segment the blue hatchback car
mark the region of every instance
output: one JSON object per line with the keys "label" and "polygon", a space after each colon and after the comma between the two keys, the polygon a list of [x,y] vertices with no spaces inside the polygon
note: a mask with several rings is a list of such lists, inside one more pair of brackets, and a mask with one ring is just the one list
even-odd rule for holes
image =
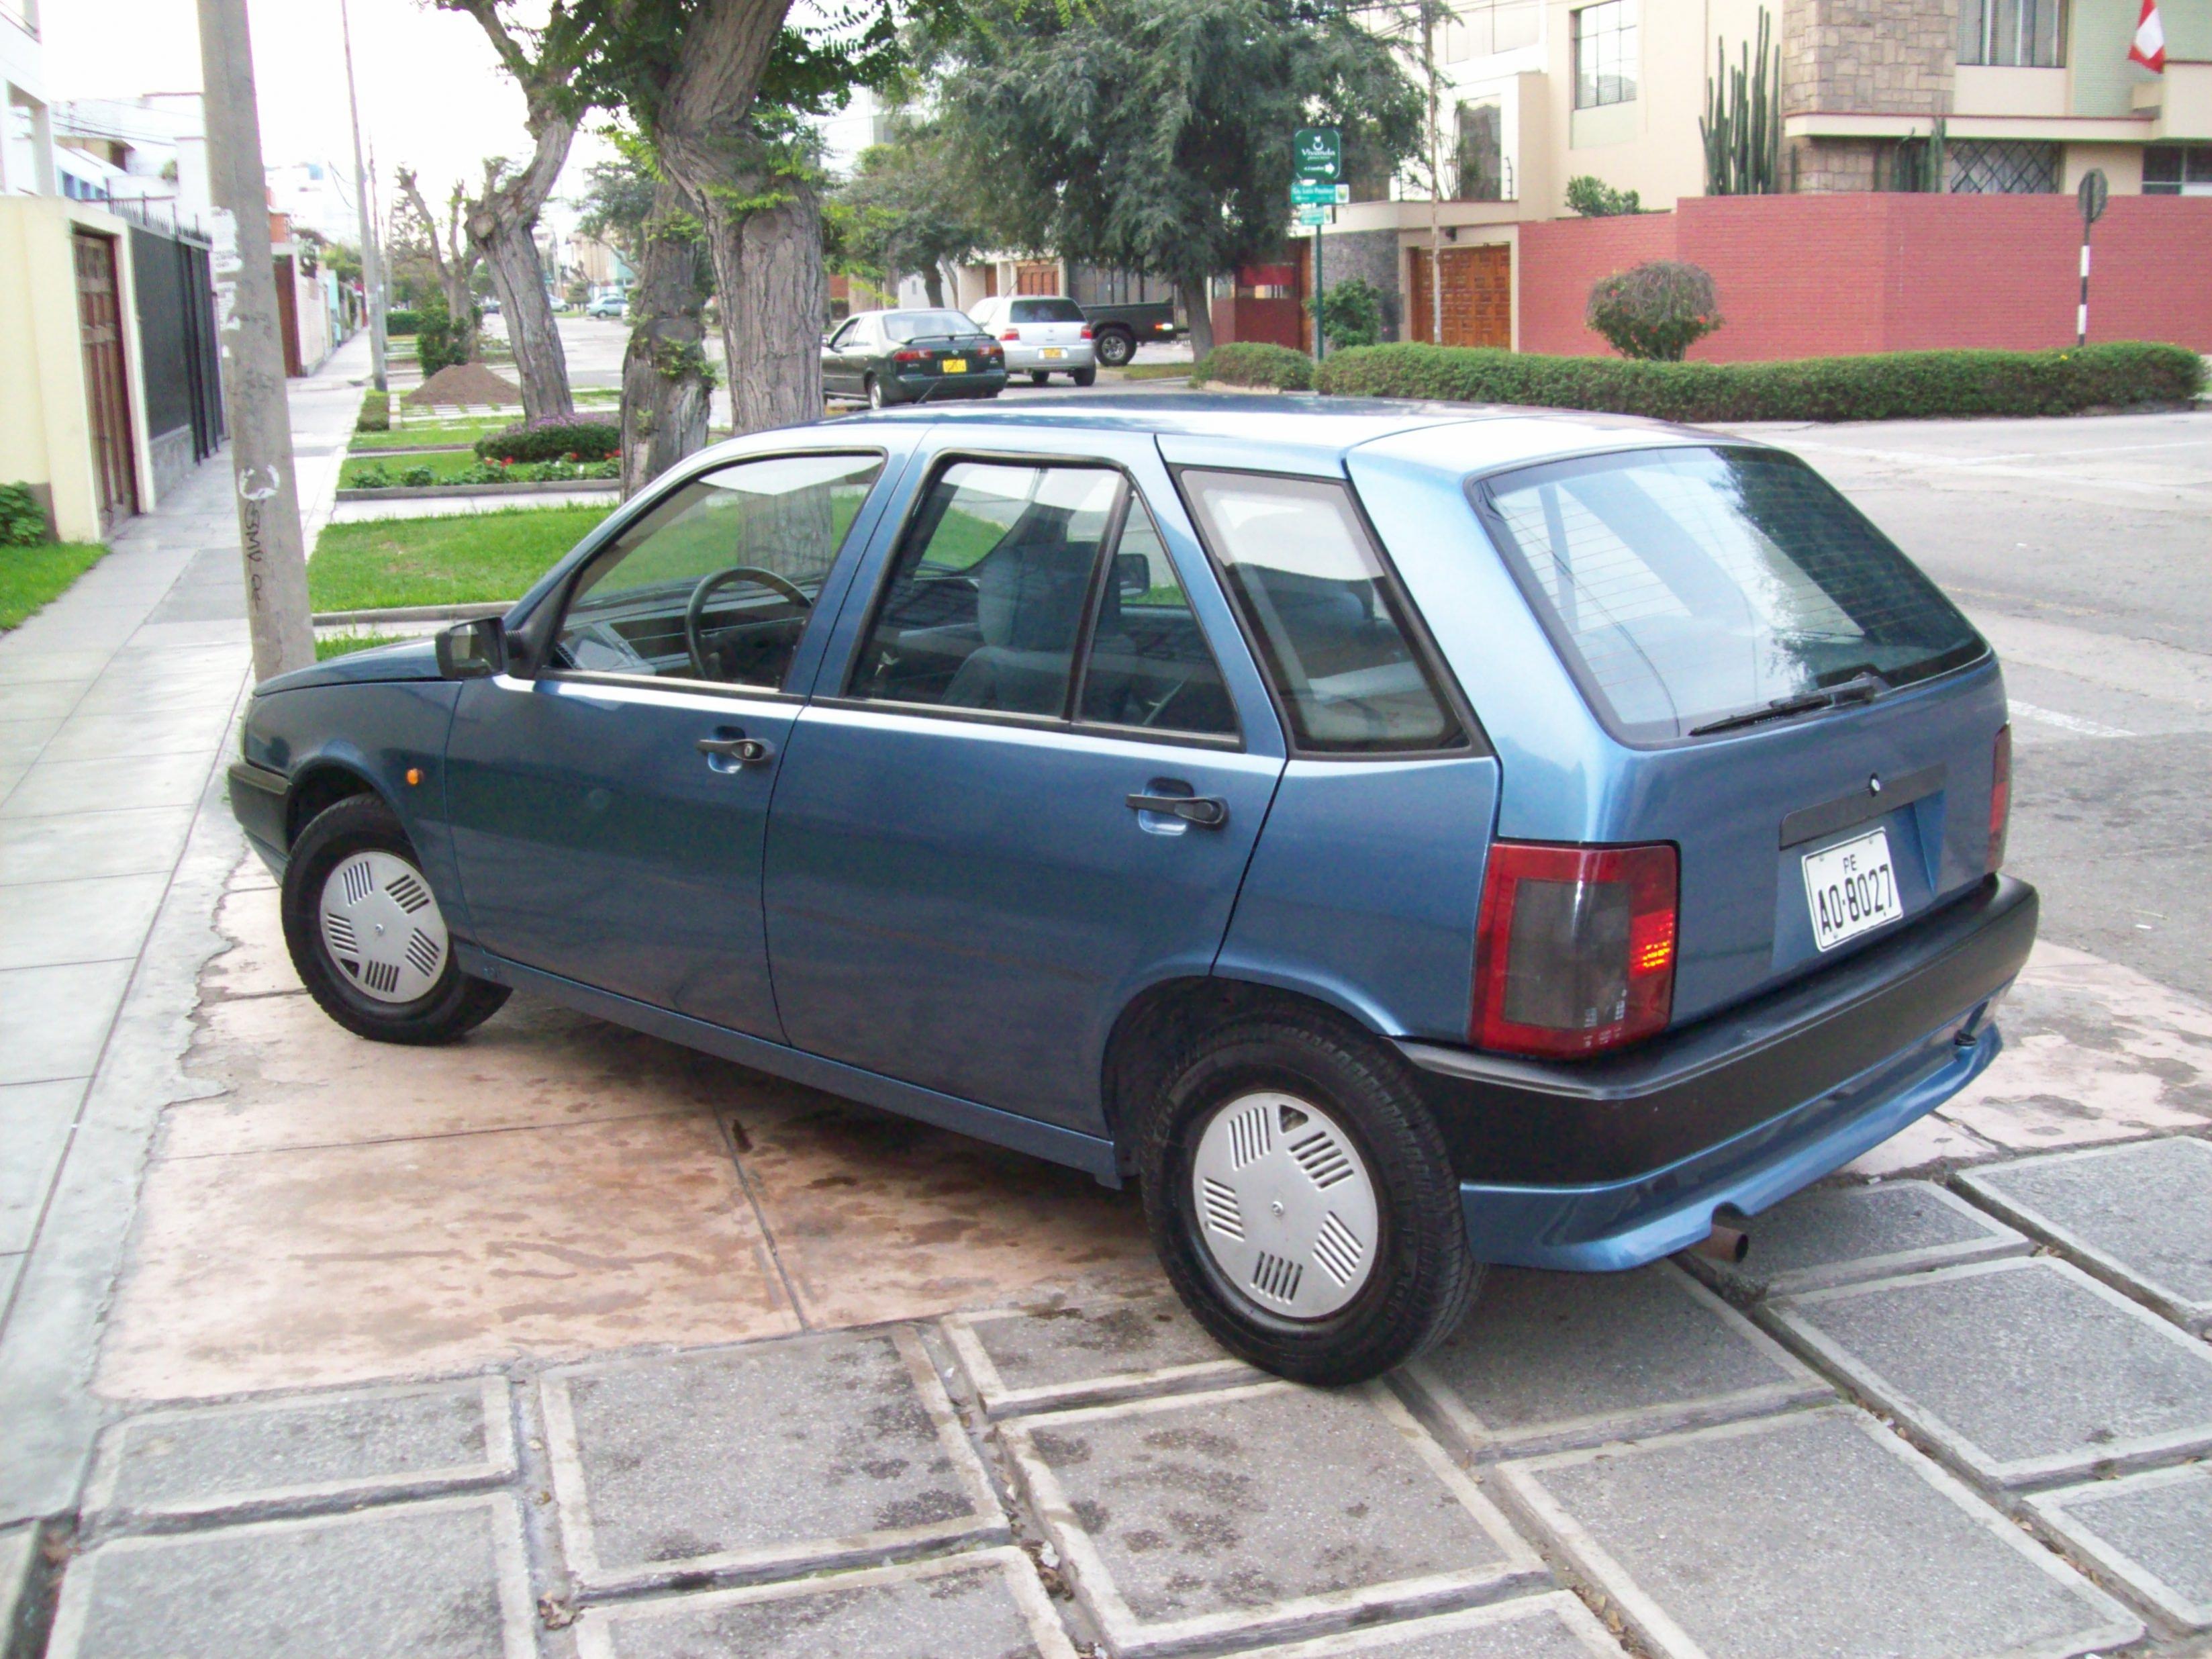
{"label": "blue hatchback car", "polygon": [[1771,447],[1644,422],[1535,413],[1121,398],[1025,409],[925,410],[752,436],[701,454],[615,514],[506,615],[271,680],[253,696],[231,799],[257,849],[283,875],[285,933],[301,975],[331,1017],[370,1039],[428,1043],[459,1037],[520,988],[707,1051],[1140,1188],[1158,1253],[1192,1310],[1230,1350],[1284,1375],[1323,1383],[1367,1378],[1413,1355],[1462,1320],[1487,1264],[1624,1269],[1709,1239],[1883,1140],[1962,1087],[1999,1049],[1992,1013],[2033,943],[2035,893],[2002,874],[2010,766],[2004,690],[1991,651],[1936,586],[1817,474]]}

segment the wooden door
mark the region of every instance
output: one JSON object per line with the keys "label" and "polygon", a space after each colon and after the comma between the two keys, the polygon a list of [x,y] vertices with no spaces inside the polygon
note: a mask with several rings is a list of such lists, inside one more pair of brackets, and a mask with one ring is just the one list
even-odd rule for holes
{"label": "wooden door", "polygon": [[78,230],[73,238],[92,457],[101,524],[104,531],[137,512],[134,450],[115,241],[111,238]]}
{"label": "wooden door", "polygon": [[1015,294],[1029,295],[1054,295],[1060,292],[1060,270],[1056,262],[1023,262],[1017,265]]}
{"label": "wooden door", "polygon": [[[1511,343],[1511,248],[1506,244],[1491,244],[1462,247],[1448,246],[1443,250],[1443,343],[1452,346],[1510,348]],[[1431,254],[1426,248],[1412,250],[1408,325],[1411,339],[1431,343],[1435,307],[1431,295]]]}

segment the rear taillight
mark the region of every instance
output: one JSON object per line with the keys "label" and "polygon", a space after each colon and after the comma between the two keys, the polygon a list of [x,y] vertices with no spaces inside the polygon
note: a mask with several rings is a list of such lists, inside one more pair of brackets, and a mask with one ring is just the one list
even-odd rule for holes
{"label": "rear taillight", "polygon": [[904,349],[893,353],[893,362],[897,363],[910,363],[927,362],[931,355],[926,351],[915,349]]}
{"label": "rear taillight", "polygon": [[1003,331],[1000,337],[1002,341],[1012,342],[1018,342],[1021,337],[1018,328],[1008,328]]}
{"label": "rear taillight", "polygon": [[1079,337],[1084,340],[1091,340],[1094,338],[1093,330],[1086,325],[1081,329]]}
{"label": "rear taillight", "polygon": [[2012,742],[2008,723],[1999,730],[1994,743],[1989,822],[1988,869],[1993,873],[2001,868],[2004,859],[2008,824]]}
{"label": "rear taillight", "polygon": [[1549,1056],[1583,1055],[1620,1046],[1663,1030],[1670,1018],[1675,957],[1679,878],[1677,852],[1668,844],[1603,848],[1500,842],[1490,849],[1480,910],[1470,1041],[1489,1050]]}

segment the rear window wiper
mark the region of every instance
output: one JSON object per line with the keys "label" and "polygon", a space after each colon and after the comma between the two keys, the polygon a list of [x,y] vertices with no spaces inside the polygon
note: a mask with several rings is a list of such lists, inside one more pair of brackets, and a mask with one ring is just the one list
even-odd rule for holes
{"label": "rear window wiper", "polygon": [[1868,670],[1837,684],[1770,702],[1763,706],[1730,714],[1692,728],[1687,735],[1693,737],[1749,727],[1765,722],[1846,704],[1872,701],[1888,689],[1879,675]]}

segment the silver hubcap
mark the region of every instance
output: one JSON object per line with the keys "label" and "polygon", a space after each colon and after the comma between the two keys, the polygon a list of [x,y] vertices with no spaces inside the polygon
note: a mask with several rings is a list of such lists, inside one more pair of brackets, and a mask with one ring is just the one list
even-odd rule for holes
{"label": "silver hubcap", "polygon": [[319,914],[323,939],[331,958],[355,988],[374,1000],[392,1004],[411,1003],[429,993],[445,968],[448,950],[447,928],[427,881],[406,860],[382,851],[366,851],[346,857],[330,872],[323,889]]}
{"label": "silver hubcap", "polygon": [[1257,1304],[1279,1316],[1313,1320],[1336,1313],[1357,1297],[1372,1274],[1379,1229],[1375,1186],[1355,1144],[1338,1124],[1312,1103],[1285,1094],[1264,1091],[1236,1098],[1217,1111],[1200,1138],[1193,1168],[1193,1196],[1204,1243],[1221,1273]]}

